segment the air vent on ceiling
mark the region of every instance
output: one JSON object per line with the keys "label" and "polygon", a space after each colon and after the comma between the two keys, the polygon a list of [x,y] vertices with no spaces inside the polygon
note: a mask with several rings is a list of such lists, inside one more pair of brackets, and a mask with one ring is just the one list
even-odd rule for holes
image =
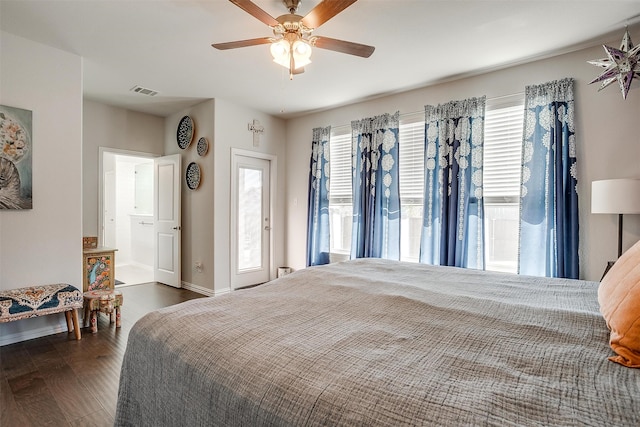
{"label": "air vent on ceiling", "polygon": [[134,92],[149,96],[154,96],[158,94],[158,92],[150,89],[135,85],[133,88],[129,89]]}

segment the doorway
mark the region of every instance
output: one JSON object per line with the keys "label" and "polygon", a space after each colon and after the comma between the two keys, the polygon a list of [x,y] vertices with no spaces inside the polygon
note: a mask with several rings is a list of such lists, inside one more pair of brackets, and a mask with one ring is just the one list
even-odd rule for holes
{"label": "doorway", "polygon": [[273,278],[273,268],[272,198],[275,193],[275,157],[268,155],[235,149],[232,153],[231,254],[231,282],[233,289],[254,285],[266,282]]}
{"label": "doorway", "polygon": [[122,286],[154,282],[154,255],[155,251],[153,214],[154,162],[155,155],[100,148],[102,192],[99,227],[102,246],[118,249],[115,258],[116,286]]}

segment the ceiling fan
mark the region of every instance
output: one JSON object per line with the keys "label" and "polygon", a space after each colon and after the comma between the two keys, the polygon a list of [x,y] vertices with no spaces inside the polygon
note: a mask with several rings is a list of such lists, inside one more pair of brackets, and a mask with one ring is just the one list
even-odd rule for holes
{"label": "ceiling fan", "polygon": [[304,66],[311,62],[310,58],[312,46],[367,58],[373,53],[375,47],[357,43],[321,36],[312,35],[313,31],[358,0],[323,0],[304,17],[296,14],[299,5],[301,0],[282,0],[290,13],[274,18],[250,0],[229,0],[234,4],[270,27],[273,31],[274,37],[265,37],[222,43],[211,44],[214,48],[222,50],[265,44],[271,44],[271,53],[275,62],[289,69],[290,79],[295,74],[304,73]]}

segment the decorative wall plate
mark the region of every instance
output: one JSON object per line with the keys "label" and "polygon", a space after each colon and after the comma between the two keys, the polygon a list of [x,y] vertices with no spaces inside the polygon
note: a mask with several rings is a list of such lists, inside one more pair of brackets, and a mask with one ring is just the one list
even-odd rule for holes
{"label": "decorative wall plate", "polygon": [[182,149],[186,149],[190,144],[193,138],[194,130],[194,123],[190,116],[184,116],[180,121],[177,128],[177,142],[178,146]]}
{"label": "decorative wall plate", "polygon": [[193,190],[197,189],[200,183],[201,174],[200,171],[200,167],[194,162],[190,162],[186,169],[186,176],[185,174],[186,183],[189,189]]}
{"label": "decorative wall plate", "polygon": [[209,145],[207,139],[204,137],[200,137],[197,143],[197,152],[199,156],[205,156],[208,151]]}

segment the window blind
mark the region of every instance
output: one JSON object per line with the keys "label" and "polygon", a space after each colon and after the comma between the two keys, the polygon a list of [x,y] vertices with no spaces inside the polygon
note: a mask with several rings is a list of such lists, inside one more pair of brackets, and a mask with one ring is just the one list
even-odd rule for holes
{"label": "window blind", "polygon": [[351,155],[352,151],[351,146],[351,130],[350,126],[342,126],[340,127],[332,128],[330,138],[330,201],[337,203],[352,203],[352,176]]}
{"label": "window blind", "polygon": [[520,193],[521,157],[523,130],[523,122],[524,106],[522,104],[513,106],[500,108],[488,108],[485,114],[483,194],[486,202],[495,203],[502,202],[517,203]]}
{"label": "window blind", "polygon": [[424,113],[414,113],[401,116],[399,127],[399,182],[401,203],[404,204],[422,203],[424,188]]}

